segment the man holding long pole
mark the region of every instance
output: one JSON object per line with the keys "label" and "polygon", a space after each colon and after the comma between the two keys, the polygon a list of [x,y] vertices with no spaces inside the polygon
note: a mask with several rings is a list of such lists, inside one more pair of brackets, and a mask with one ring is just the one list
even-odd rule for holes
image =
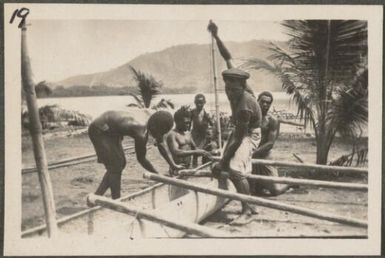
{"label": "man holding long pole", "polygon": [[[225,148],[222,159],[213,167],[213,174],[218,174],[222,171],[226,171],[230,174],[230,178],[234,184],[238,192],[244,194],[250,195],[249,184],[247,180],[246,175],[251,173],[252,167],[251,159],[253,151],[257,148],[260,138],[260,127],[262,115],[260,108],[252,92],[246,82],[250,75],[245,71],[235,68],[232,63],[231,55],[218,36],[218,27],[210,21],[208,28],[216,42],[220,53],[226,62],[228,70],[225,70],[222,74],[225,85],[226,94],[230,102],[232,112],[232,116],[235,127]],[[246,203],[242,201],[242,209],[241,213],[245,215],[251,215],[255,211]]]}

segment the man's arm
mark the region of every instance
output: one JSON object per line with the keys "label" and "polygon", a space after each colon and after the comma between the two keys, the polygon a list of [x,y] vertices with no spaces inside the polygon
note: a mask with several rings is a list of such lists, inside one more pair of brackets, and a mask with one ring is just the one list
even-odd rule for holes
{"label": "man's arm", "polygon": [[216,24],[211,21],[210,20],[208,27],[209,32],[210,32],[215,39],[217,43],[218,49],[221,55],[224,59],[226,62],[228,70],[229,69],[234,67],[234,66],[232,62],[232,58],[230,53],[221,40],[218,35],[218,28]]}
{"label": "man's arm", "polygon": [[135,139],[134,137],[135,143],[135,150],[137,159],[140,164],[147,170],[153,173],[159,173],[153,166],[149,160],[147,160],[146,155],[147,148],[146,150],[147,137],[143,138],[144,137],[136,137]]}
{"label": "man's arm", "polygon": [[238,115],[238,121],[237,123],[233,134],[232,139],[227,146],[224,152],[222,160],[220,162],[222,169],[227,169],[229,166],[230,161],[241,144],[244,137],[247,135],[249,122],[250,122],[250,113],[247,111],[241,111]]}
{"label": "man's arm", "polygon": [[259,157],[264,155],[273,148],[273,147],[278,136],[279,122],[274,118],[270,118],[269,125],[269,131],[267,137],[267,141],[256,149],[253,154],[253,157]]}
{"label": "man's arm", "polygon": [[304,127],[304,124],[291,121],[286,120],[280,117],[278,117],[278,121],[283,124],[287,124],[295,126]]}
{"label": "man's arm", "polygon": [[208,125],[212,126],[210,127],[214,126],[214,122],[211,118],[209,114],[209,112],[208,114],[205,110],[205,114],[204,112],[205,116],[205,118],[208,123]]}
{"label": "man's arm", "polygon": [[184,167],[184,166],[176,164],[169,149],[164,140],[163,137],[160,137],[155,139],[156,140],[158,149],[163,158],[165,159],[172,169],[183,169]]}

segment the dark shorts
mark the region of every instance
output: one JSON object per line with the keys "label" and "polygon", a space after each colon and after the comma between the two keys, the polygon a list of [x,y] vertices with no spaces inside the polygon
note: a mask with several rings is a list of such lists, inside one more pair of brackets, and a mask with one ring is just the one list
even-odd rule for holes
{"label": "dark shorts", "polygon": [[125,154],[123,150],[122,141],[124,137],[116,135],[111,135],[101,130],[97,127],[91,124],[88,129],[89,137],[93,145],[96,152],[99,163],[103,163],[108,171],[115,173],[121,173],[124,168],[126,164]]}
{"label": "dark shorts", "polygon": [[[279,175],[278,170],[273,166],[266,165],[254,164],[252,174],[257,175],[278,177]],[[254,188],[255,187],[259,189],[266,189],[270,190],[270,189],[274,188],[274,182],[269,182],[258,180],[250,180],[253,181]],[[258,158],[263,159],[267,159],[271,160],[272,158],[272,154],[270,151],[269,154],[262,157],[258,157]]]}

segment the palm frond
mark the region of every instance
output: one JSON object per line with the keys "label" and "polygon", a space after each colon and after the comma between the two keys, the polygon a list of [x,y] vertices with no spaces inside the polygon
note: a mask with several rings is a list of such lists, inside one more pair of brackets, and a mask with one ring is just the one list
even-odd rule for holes
{"label": "palm frond", "polygon": [[317,161],[326,164],[328,151],[337,131],[345,135],[354,135],[367,120],[368,113],[367,98],[368,81],[367,76],[367,22],[356,20],[288,20],[281,23],[290,37],[288,43],[289,50],[271,43],[269,47],[270,54],[269,61],[253,58],[244,64],[250,68],[268,71],[281,80],[283,89],[292,96],[291,100],[297,105],[297,117],[305,120],[305,125],[309,122],[314,127],[317,141]]}
{"label": "palm frond", "polygon": [[361,125],[367,123],[368,119],[368,99],[367,92],[361,91],[357,89],[349,89],[343,88],[339,90],[339,95],[334,102],[333,107],[329,110],[327,118],[337,131],[346,136],[353,135],[359,130]]}
{"label": "palm frond", "polygon": [[175,107],[171,100],[167,100],[163,98],[155,105],[151,107],[153,108],[151,109],[167,108],[169,108],[174,109]]}
{"label": "palm frond", "polygon": [[143,103],[146,108],[149,108],[152,100],[155,96],[159,94],[160,92],[161,87],[163,86],[161,81],[157,81],[153,76],[145,74],[139,70],[137,70],[131,66],[130,66],[134,79],[137,83],[138,91],[137,93],[142,97]]}
{"label": "palm frond", "polygon": [[353,165],[353,161],[356,160],[355,165],[355,166],[359,166],[367,163],[368,159],[367,160],[368,154],[368,150],[369,149],[365,148],[357,151],[353,151],[352,153],[340,156],[340,157],[330,162],[329,161],[329,165],[334,166],[351,166]]}
{"label": "palm frond", "polygon": [[141,105],[138,105],[137,103],[130,103],[125,106],[130,107],[145,108]]}
{"label": "palm frond", "polygon": [[145,108],[145,106],[143,100],[137,95],[133,93],[128,93],[128,95],[132,96],[136,102],[137,103],[131,103],[126,106],[130,107],[136,107]]}

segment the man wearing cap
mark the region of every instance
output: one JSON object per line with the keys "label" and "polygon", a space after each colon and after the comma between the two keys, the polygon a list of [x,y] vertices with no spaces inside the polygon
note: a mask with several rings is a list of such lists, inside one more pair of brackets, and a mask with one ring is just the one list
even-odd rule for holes
{"label": "man wearing cap", "polygon": [[[223,171],[229,172],[230,178],[234,184],[238,192],[244,194],[250,195],[249,183],[245,175],[251,173],[252,169],[252,165],[251,160],[253,151],[257,148],[260,138],[260,126],[262,114],[259,106],[250,88],[247,87],[246,81],[250,75],[246,72],[240,69],[234,68],[232,63],[230,54],[222,42],[219,38],[217,33],[218,29],[216,25],[210,22],[208,29],[216,40],[220,52],[227,64],[228,70],[225,70],[222,74],[225,84],[225,90],[231,106],[233,123],[236,125],[225,148],[223,156],[219,163],[215,164],[213,168],[213,173],[217,174]],[[242,203],[242,214],[250,215],[255,211],[246,203]]]}
{"label": "man wearing cap", "polygon": [[135,110],[135,113],[126,111],[107,111],[95,119],[90,125],[88,130],[90,139],[95,149],[99,163],[103,163],[107,170],[100,184],[95,193],[97,195],[103,195],[110,187],[112,200],[120,198],[121,180],[121,175],[126,163],[125,155],[122,144],[123,136],[129,136],[134,139],[136,156],[140,164],[147,170],[154,173],[159,173],[146,157],[146,147],[149,132],[154,137],[157,143],[158,150],[172,168],[177,169],[183,168],[183,166],[177,165],[174,161],[168,148],[163,140],[163,136],[169,132],[173,126],[173,117],[169,112],[163,111],[158,111],[152,114],[147,110]]}

